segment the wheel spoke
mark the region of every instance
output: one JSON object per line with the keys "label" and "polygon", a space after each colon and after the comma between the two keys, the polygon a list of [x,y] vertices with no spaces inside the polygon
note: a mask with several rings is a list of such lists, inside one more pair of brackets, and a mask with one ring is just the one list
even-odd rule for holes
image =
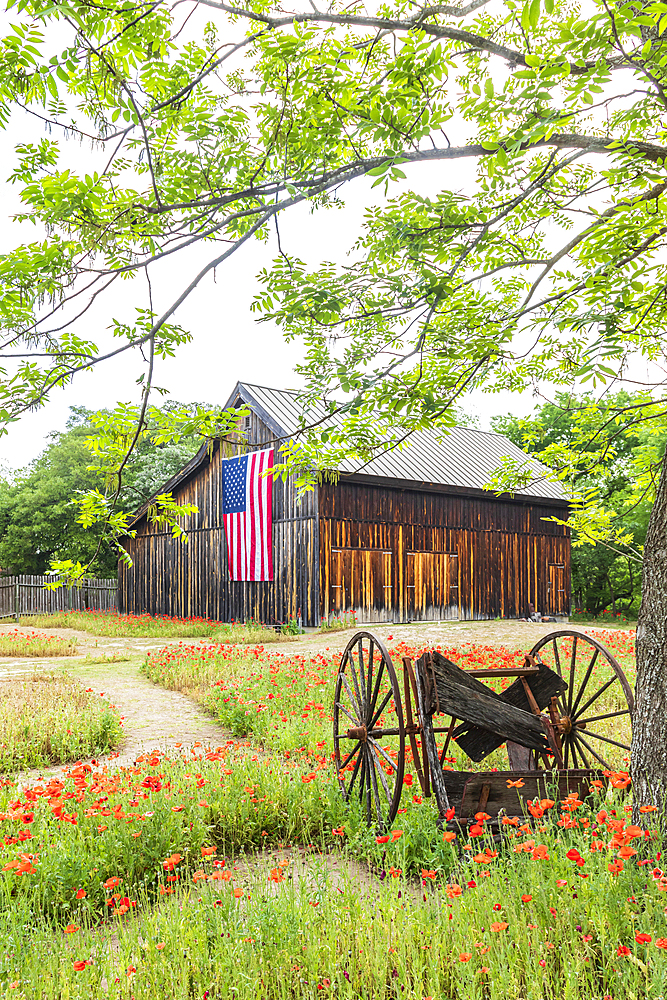
{"label": "wheel spoke", "polygon": [[380,718],[384,709],[391,698],[394,692],[390,689],[385,696],[381,704],[374,717],[370,723],[367,727],[368,731],[372,731],[375,727],[379,718]]}
{"label": "wheel spoke", "polygon": [[377,780],[376,769],[372,751],[369,749],[368,753],[369,757],[369,767],[373,797],[379,827],[383,827],[382,809],[379,794]]}
{"label": "wheel spoke", "polygon": [[621,743],[610,738],[593,732],[588,729],[585,730],[587,736],[590,737],[601,740],[607,743],[628,751],[630,751],[631,747],[627,745]]}
{"label": "wheel spoke", "polygon": [[363,639],[360,638],[357,647],[358,651],[359,683],[360,699],[362,710],[362,719],[366,714],[366,709],[367,705],[366,696],[366,682],[364,668],[364,662]]}
{"label": "wheel spoke", "polygon": [[364,717],[364,713],[363,709],[364,701],[360,692],[356,669],[352,653],[350,650],[349,655],[350,671],[352,678],[359,708],[359,714],[360,724]]}
{"label": "wheel spoke", "polygon": [[596,759],[606,768],[610,770],[612,769],[610,764],[602,757],[598,754],[594,748],[588,744],[586,740],[579,734],[579,739],[583,744]]}
{"label": "wheel spoke", "polygon": [[599,654],[597,647],[594,651],[593,656],[590,662],[585,675],[583,681],[573,705],[570,714],[574,715],[586,687],[594,666]]}
{"label": "wheel spoke", "polygon": [[572,764],[574,768],[578,768],[579,766],[577,755],[576,754],[574,740],[571,735],[568,741],[569,743],[572,756]]}
{"label": "wheel spoke", "polygon": [[580,742],[575,734],[574,739],[579,753],[586,768],[590,768],[590,764],[585,755],[580,744]]}
{"label": "wheel spoke", "polygon": [[601,721],[607,719],[631,714],[629,709],[625,709],[593,717],[583,718],[577,717],[573,720],[579,725],[587,724],[591,722]]}
{"label": "wheel spoke", "polygon": [[367,711],[369,714],[372,710],[371,699],[371,694],[373,686],[374,651],[375,645],[373,641],[370,641],[367,670]]}
{"label": "wheel spoke", "polygon": [[586,703],[580,710],[579,715],[586,711],[586,709],[604,693],[618,678],[615,674],[611,679],[604,684]]}
{"label": "wheel spoke", "polygon": [[557,644],[556,639],[553,639],[552,642],[556,672],[562,676],[562,670],[561,666],[559,653]]}
{"label": "wheel spoke", "polygon": [[357,725],[362,725],[363,715],[360,710],[359,703],[355,699],[350,688],[349,683],[344,673],[340,675],[352,707],[357,713]]}
{"label": "wheel spoke", "polygon": [[[373,692],[372,697],[369,701],[368,712],[368,718],[374,712],[377,699],[384,670],[384,661],[381,660]],[[374,726],[368,726],[367,729],[372,729]]]}
{"label": "wheel spoke", "polygon": [[566,770],[568,768],[570,751],[569,748],[569,740],[564,736],[563,741],[564,755],[564,766]]}
{"label": "wheel spoke", "polygon": [[361,746],[361,742],[358,740],[354,748],[340,765],[339,768],[339,772],[343,771],[352,758],[357,752]]}
{"label": "wheel spoke", "polygon": [[[358,757],[349,782],[346,794],[346,799],[349,800],[352,794],[353,787],[359,772],[360,765],[363,761],[363,751]],[[362,770],[362,785],[363,783],[363,768]]]}
{"label": "wheel spoke", "polygon": [[351,714],[347,710],[340,702],[336,702],[336,707],[340,709],[348,718],[352,722],[354,726],[358,726],[358,720],[355,720]]}
{"label": "wheel spoke", "polygon": [[389,754],[379,745],[375,739],[369,736],[367,741],[376,749],[377,753],[381,755],[392,768],[396,771],[398,770],[398,767]]}
{"label": "wheel spoke", "polygon": [[570,668],[570,673],[567,697],[568,714],[571,714],[574,691],[574,683],[576,666],[577,648],[577,636],[573,636],[573,641]]}
{"label": "wheel spoke", "polygon": [[392,798],[383,769],[375,759],[373,754],[371,751],[371,759],[374,769],[379,777],[389,805],[391,806]]}

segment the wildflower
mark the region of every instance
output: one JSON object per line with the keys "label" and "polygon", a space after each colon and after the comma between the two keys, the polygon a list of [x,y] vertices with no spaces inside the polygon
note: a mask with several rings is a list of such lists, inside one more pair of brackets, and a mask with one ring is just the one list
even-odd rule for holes
{"label": "wildflower", "polygon": [[215,855],[217,853],[217,849],[214,845],[213,847],[202,847],[201,852],[202,856],[206,857]]}
{"label": "wildflower", "polygon": [[455,840],[457,835],[451,831],[446,831],[443,835],[443,841],[447,842],[451,842]]}
{"label": "wildflower", "polygon": [[332,830],[332,834],[336,836],[344,836],[344,830],[343,826],[338,828],[333,828]]}
{"label": "wildflower", "polygon": [[658,947],[662,949],[667,949],[667,938],[662,937],[656,939],[654,943]]}
{"label": "wildflower", "polygon": [[446,893],[448,898],[452,899],[461,896],[462,892],[462,888],[457,884],[447,884],[446,889]]}
{"label": "wildflower", "polygon": [[388,843],[390,839],[389,835],[384,835],[380,836],[376,836],[376,843],[380,845]]}
{"label": "wildflower", "polygon": [[156,944],[156,949],[159,950],[163,950],[166,946],[164,942],[161,942]]}
{"label": "wildflower", "polygon": [[620,957],[630,955],[632,950],[628,947],[623,945],[619,945],[616,954]]}
{"label": "wildflower", "polygon": [[619,859],[615,861],[608,864],[608,869],[610,873],[614,876],[618,875],[624,868],[624,864],[622,860]]}
{"label": "wildflower", "polygon": [[106,880],[103,884],[106,889],[111,889],[115,888],[120,884],[121,880],[118,876],[113,876]]}
{"label": "wildflower", "polygon": [[82,889],[79,889],[76,893],[75,898],[77,899],[81,899],[86,897],[86,891]]}
{"label": "wildflower", "polygon": [[389,870],[390,875],[395,878],[399,877],[402,873],[402,869],[391,866]]}
{"label": "wildflower", "polygon": [[423,880],[429,879],[430,880],[435,880],[437,876],[436,871],[432,870],[422,869],[421,874]]}
{"label": "wildflower", "polygon": [[464,963],[469,961],[472,957],[472,953],[460,953],[459,956],[459,961]]}
{"label": "wildflower", "polygon": [[652,936],[648,934],[644,933],[640,933],[635,936],[635,941],[640,944],[650,944],[652,940]]}
{"label": "wildflower", "polygon": [[556,883],[557,887],[559,888],[563,888],[567,886],[567,881],[562,879],[558,879]]}
{"label": "wildflower", "polygon": [[655,812],[658,808],[654,805],[649,805],[645,806],[641,806],[638,811],[643,814]]}
{"label": "wildflower", "polygon": [[394,842],[400,838],[403,834],[403,830],[393,830],[391,838],[392,842]]}
{"label": "wildflower", "polygon": [[73,924],[69,924],[64,928],[64,933],[69,934],[77,932],[81,928],[77,925]]}
{"label": "wildflower", "polygon": [[279,868],[273,868],[269,876],[269,880],[278,883],[283,881],[285,876],[283,871]]}
{"label": "wildflower", "polygon": [[508,788],[519,788],[524,787],[525,783],[522,779],[515,780],[517,781],[507,780],[506,783]]}
{"label": "wildflower", "polygon": [[490,930],[495,933],[500,932],[508,928],[508,922],[497,922],[490,925]]}
{"label": "wildflower", "polygon": [[232,890],[232,895],[237,899],[241,898],[243,896],[244,892],[242,888],[237,887]]}
{"label": "wildflower", "polygon": [[86,966],[88,965],[88,961],[83,960],[73,961],[73,967],[75,971],[81,971],[85,970]]}
{"label": "wildflower", "polygon": [[532,901],[532,895],[528,894],[522,894],[521,899],[522,902],[525,903]]}

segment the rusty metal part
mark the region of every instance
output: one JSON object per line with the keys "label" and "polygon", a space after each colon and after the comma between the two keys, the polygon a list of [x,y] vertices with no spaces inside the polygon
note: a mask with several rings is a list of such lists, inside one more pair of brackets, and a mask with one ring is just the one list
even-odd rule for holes
{"label": "rusty metal part", "polygon": [[348,738],[364,742],[366,742],[368,736],[366,726],[363,725],[359,727],[352,727],[348,729],[346,734]]}

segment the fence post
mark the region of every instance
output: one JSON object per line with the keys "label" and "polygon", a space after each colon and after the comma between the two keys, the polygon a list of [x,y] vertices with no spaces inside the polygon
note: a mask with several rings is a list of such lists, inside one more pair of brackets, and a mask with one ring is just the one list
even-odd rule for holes
{"label": "fence post", "polygon": [[17,576],[15,582],[15,592],[14,596],[15,614],[15,620],[18,625],[20,622],[20,606],[19,585],[19,581]]}

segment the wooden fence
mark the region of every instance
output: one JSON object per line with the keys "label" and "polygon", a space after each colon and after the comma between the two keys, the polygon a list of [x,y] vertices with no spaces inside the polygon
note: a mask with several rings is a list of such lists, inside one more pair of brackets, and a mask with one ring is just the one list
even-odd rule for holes
{"label": "wooden fence", "polygon": [[110,611],[117,609],[117,579],[82,579],[79,586],[70,588],[63,586],[55,590],[45,590],[45,585],[53,577],[36,575],[0,576],[0,619],[12,617],[18,621],[21,616],[33,614],[52,614],[63,611],[88,609]]}

